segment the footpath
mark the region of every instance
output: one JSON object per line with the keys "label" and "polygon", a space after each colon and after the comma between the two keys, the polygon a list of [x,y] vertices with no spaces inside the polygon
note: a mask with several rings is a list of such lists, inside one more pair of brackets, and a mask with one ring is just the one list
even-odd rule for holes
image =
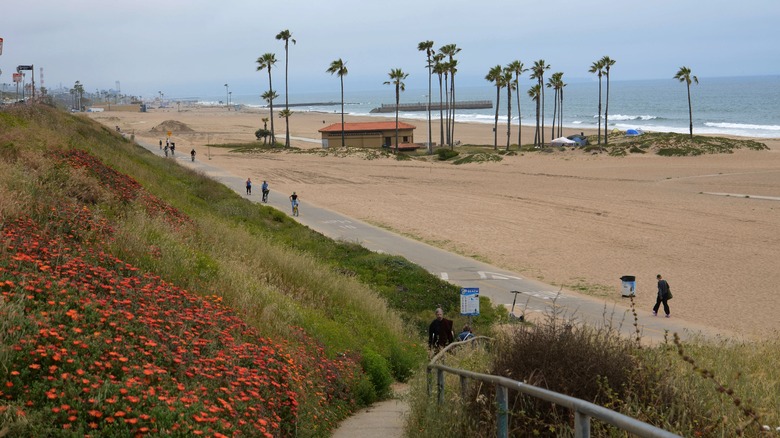
{"label": "footpath", "polygon": [[405,399],[409,386],[405,384],[396,384],[393,388],[394,398],[374,404],[357,412],[342,422],[332,435],[335,438],[361,438],[368,437],[399,438],[403,437],[405,417],[409,410],[409,406]]}

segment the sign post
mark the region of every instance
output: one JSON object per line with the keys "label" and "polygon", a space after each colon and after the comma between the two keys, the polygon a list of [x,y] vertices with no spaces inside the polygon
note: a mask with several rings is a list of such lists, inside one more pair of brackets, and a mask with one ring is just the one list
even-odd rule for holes
{"label": "sign post", "polygon": [[34,65],[21,65],[17,66],[17,72],[21,73],[21,71],[27,70],[31,71],[31,75],[32,75],[31,79],[32,83],[31,82],[32,94],[32,98],[35,99],[35,91],[34,70]]}
{"label": "sign post", "polygon": [[480,314],[479,309],[479,288],[461,288],[461,315],[469,317],[469,324],[471,324],[471,320],[473,316],[477,316]]}

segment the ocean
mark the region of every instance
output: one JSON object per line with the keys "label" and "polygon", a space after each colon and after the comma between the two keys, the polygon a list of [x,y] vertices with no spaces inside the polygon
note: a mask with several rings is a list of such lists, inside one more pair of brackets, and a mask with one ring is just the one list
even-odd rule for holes
{"label": "ocean", "polygon": [[[700,78],[699,84],[691,83],[694,133],[731,135],[761,138],[780,138],[780,75],[714,78]],[[641,129],[648,132],[688,132],[689,120],[686,85],[672,78],[660,80],[610,81],[610,88],[608,121],[610,130]],[[598,81],[594,80],[570,83],[564,89],[563,124],[569,133],[581,129],[598,129]],[[347,80],[345,86],[345,114],[354,115],[393,118],[395,113],[371,114],[370,110],[384,104],[395,104],[394,88],[390,86],[369,91],[351,91]],[[457,121],[493,124],[495,115],[496,88],[486,82],[485,86],[456,86],[456,101],[489,100],[494,102],[494,109],[456,110],[455,117]],[[340,112],[340,91],[337,85],[333,91],[310,93],[289,93],[290,104],[315,103],[336,103],[331,105],[317,105],[291,106],[291,111]],[[525,91],[531,86],[531,81],[521,82],[522,126],[533,126],[535,122],[535,107]],[[427,89],[407,89],[401,94],[400,103],[427,103]],[[232,96],[231,103],[259,107],[267,106],[257,95]],[[554,92],[545,88],[545,126],[549,127],[552,123]],[[506,122],[506,90],[502,89],[499,105],[499,122]],[[427,120],[427,112],[400,112],[402,118]],[[199,98],[201,104],[223,103],[224,96]],[[516,97],[513,91],[512,107],[513,125],[518,121]],[[438,102],[438,82],[434,76],[433,102]],[[284,95],[275,101],[275,108],[284,107]],[[431,118],[438,119],[438,111],[434,111]],[[606,84],[603,80],[602,89],[606,93]],[[603,99],[602,110],[607,105]]]}

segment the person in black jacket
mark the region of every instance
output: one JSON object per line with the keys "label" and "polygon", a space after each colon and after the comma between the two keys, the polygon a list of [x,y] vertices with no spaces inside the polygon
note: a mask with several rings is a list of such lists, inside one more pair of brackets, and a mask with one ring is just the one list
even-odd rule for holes
{"label": "person in black jacket", "polygon": [[435,311],[435,318],[429,326],[429,339],[428,343],[430,348],[437,351],[454,341],[453,325],[453,321],[447,319],[443,317],[443,312],[442,308],[437,308]]}
{"label": "person in black jacket", "polygon": [[667,281],[663,279],[659,273],[657,277],[658,282],[657,283],[658,290],[657,295],[657,300],[655,305],[653,308],[653,315],[656,316],[658,311],[661,304],[663,304],[665,315],[668,319],[670,316],[670,309],[668,304],[668,300],[670,297],[670,287]]}

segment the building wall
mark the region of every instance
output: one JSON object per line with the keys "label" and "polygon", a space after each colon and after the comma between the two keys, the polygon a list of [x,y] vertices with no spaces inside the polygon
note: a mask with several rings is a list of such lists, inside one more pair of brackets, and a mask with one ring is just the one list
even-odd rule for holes
{"label": "building wall", "polygon": [[[380,148],[384,146],[386,137],[390,137],[391,146],[395,146],[395,130],[378,132],[345,132],[345,145],[350,147],[371,148]],[[341,132],[330,132],[328,133],[322,133],[322,138],[328,140],[329,147],[341,147]],[[399,133],[399,143],[414,143],[413,130],[409,129],[404,130],[400,128]],[[404,139],[406,136],[406,142]]]}

